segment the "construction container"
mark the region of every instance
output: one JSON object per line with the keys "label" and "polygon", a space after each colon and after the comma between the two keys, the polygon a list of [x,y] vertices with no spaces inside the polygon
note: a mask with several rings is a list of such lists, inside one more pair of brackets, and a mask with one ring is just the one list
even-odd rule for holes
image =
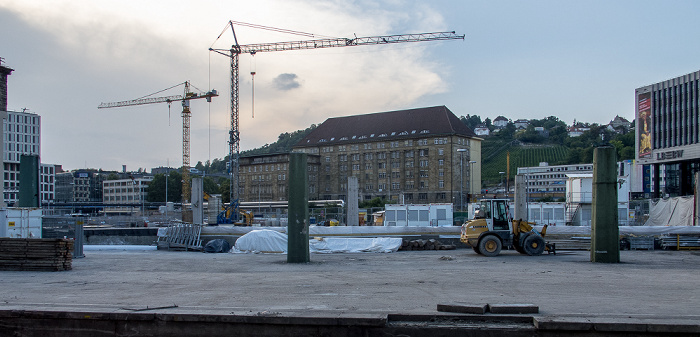
{"label": "construction container", "polygon": [[648,250],[654,250],[654,236],[629,236],[628,239],[630,243],[630,249],[635,250],[641,249]]}
{"label": "construction container", "polygon": [[419,204],[397,205],[386,204],[385,207],[384,226],[453,226],[453,204]]}
{"label": "construction container", "polygon": [[39,208],[8,208],[0,210],[0,237],[19,238],[42,238],[42,210]]}

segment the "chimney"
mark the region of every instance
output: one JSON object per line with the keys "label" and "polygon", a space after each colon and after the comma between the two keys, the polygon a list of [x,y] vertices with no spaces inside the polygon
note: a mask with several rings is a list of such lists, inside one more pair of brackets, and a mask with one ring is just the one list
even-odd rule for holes
{"label": "chimney", "polygon": [[7,111],[7,78],[11,73],[14,69],[9,68],[5,66],[2,58],[0,58],[0,111]]}

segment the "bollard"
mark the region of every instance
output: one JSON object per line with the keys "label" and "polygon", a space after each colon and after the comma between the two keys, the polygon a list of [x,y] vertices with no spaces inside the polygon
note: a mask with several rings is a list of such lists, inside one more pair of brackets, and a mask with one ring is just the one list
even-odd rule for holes
{"label": "bollard", "polygon": [[614,263],[620,263],[618,218],[617,207],[617,189],[616,152],[614,147],[608,146],[594,148],[593,160],[593,187],[592,210],[591,239],[591,262]]}
{"label": "bollard", "polygon": [[309,243],[308,183],[307,162],[307,154],[303,153],[290,153],[289,176],[288,209],[288,246],[287,263],[305,263],[310,262]]}

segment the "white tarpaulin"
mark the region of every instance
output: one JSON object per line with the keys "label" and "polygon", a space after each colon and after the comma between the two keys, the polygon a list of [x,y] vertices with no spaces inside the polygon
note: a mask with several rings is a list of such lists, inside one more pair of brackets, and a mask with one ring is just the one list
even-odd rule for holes
{"label": "white tarpaulin", "polygon": [[[402,238],[321,238],[319,239],[310,239],[309,246],[311,252],[318,253],[345,253],[368,252],[376,252],[383,253],[396,252],[400,247],[402,243]],[[287,235],[277,231],[264,229],[265,230],[254,230],[240,237],[236,242],[231,252],[275,253],[287,253],[288,242]]]}
{"label": "white tarpaulin", "polygon": [[655,203],[652,203],[648,220],[645,222],[644,226],[693,226],[694,200],[694,196],[688,197],[678,197],[666,199],[662,199]]}

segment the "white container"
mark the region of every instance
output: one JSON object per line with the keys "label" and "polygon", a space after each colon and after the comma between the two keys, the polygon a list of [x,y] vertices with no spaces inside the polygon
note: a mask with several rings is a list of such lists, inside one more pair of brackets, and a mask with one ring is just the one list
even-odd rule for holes
{"label": "white container", "polygon": [[405,205],[401,204],[397,205],[387,204],[385,207],[385,213],[384,226],[452,226],[453,218],[453,204],[411,204]]}
{"label": "white container", "polygon": [[0,237],[19,238],[42,238],[42,210],[39,208],[7,208],[0,211]]}

